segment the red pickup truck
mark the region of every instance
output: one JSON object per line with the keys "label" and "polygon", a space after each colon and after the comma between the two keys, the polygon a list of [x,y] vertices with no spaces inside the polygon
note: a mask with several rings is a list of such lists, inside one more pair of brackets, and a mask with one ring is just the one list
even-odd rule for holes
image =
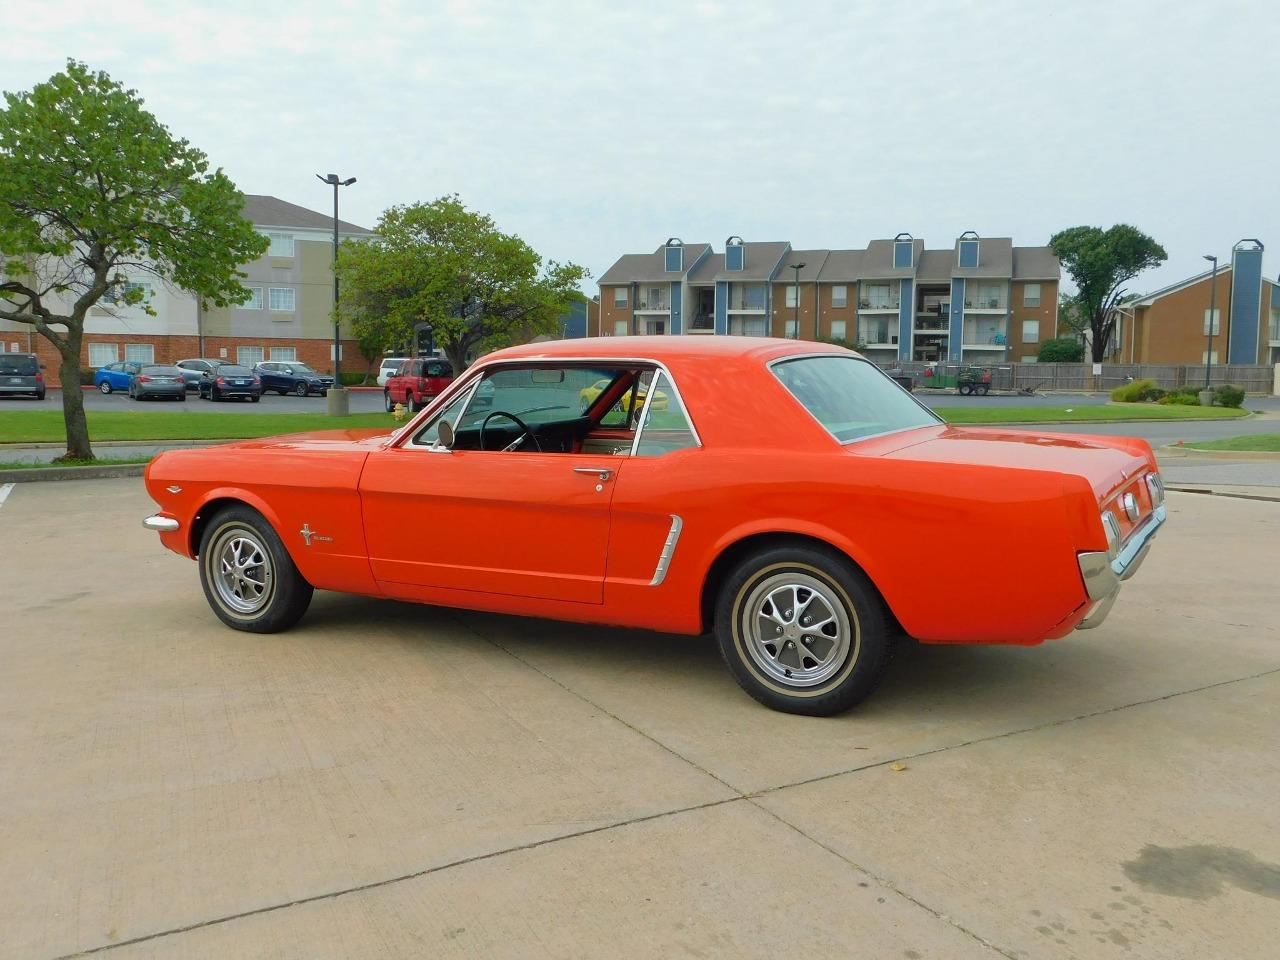
{"label": "red pickup truck", "polygon": [[393,375],[389,377],[384,388],[385,410],[392,412],[397,404],[403,404],[411,411],[419,411],[432,399],[445,390],[454,378],[455,374],[449,361],[439,358],[406,359]]}

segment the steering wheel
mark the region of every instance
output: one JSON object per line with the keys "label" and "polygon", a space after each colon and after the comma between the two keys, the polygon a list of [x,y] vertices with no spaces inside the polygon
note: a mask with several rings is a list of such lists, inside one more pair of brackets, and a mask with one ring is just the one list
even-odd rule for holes
{"label": "steering wheel", "polygon": [[501,452],[513,451],[518,448],[526,437],[532,440],[538,452],[542,452],[536,436],[532,430],[519,418],[513,414],[503,411],[496,410],[487,415],[481,424],[478,443],[480,450],[485,450],[484,437],[485,431],[489,422],[496,417],[505,417],[519,426],[522,432],[513,442],[503,448]]}

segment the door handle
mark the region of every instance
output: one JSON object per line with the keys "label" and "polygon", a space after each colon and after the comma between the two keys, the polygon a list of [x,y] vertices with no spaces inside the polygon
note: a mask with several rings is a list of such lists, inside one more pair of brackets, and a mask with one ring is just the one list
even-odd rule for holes
{"label": "door handle", "polygon": [[610,480],[613,475],[613,470],[606,468],[582,467],[574,467],[573,470],[576,473],[588,474],[597,476],[601,482]]}

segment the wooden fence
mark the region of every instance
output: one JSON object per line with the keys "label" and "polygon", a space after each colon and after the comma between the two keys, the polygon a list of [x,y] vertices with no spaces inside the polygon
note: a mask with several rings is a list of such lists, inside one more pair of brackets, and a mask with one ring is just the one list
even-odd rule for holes
{"label": "wooden fence", "polygon": [[[1103,364],[1101,375],[1090,377],[1092,365],[1087,363],[1041,363],[1027,364],[1001,363],[982,367],[992,373],[991,386],[995,390],[1082,391],[1088,389],[1107,391],[1137,379],[1150,379],[1167,389],[1188,385],[1204,385],[1206,372],[1204,365],[1147,364]],[[1271,395],[1274,389],[1275,368],[1265,365],[1235,365],[1215,364],[1208,370],[1211,388],[1231,383],[1251,394]],[[880,361],[879,365],[887,371],[899,372],[912,378],[916,387],[928,387],[932,381],[950,387],[958,373],[970,365],[958,363],[931,363],[916,361]]]}

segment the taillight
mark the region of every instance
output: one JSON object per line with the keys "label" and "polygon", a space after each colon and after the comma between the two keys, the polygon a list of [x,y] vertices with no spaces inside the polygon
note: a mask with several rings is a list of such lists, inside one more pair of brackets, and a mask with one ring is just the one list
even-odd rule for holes
{"label": "taillight", "polygon": [[44,377],[42,373],[37,373],[35,378],[37,383],[44,383]]}
{"label": "taillight", "polygon": [[252,381],[253,385],[260,385],[260,381],[261,382],[259,378],[255,377]]}
{"label": "taillight", "polygon": [[216,381],[217,385],[225,385],[226,382],[224,377],[218,377]]}
{"label": "taillight", "polygon": [[151,376],[139,375],[137,378],[138,382],[146,383],[151,381]]}

